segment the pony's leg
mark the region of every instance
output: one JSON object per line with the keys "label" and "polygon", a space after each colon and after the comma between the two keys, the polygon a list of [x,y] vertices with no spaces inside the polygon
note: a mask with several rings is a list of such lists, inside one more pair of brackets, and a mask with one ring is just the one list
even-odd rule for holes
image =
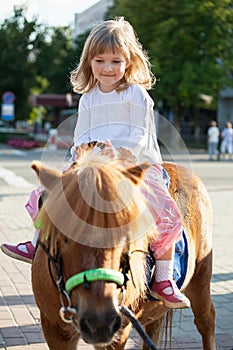
{"label": "pony's leg", "polygon": [[[161,317],[161,318],[157,320],[152,322],[145,327],[145,330],[148,336],[150,337],[154,344],[158,345],[158,343],[160,339],[160,330],[162,325],[163,317]],[[147,345],[143,342],[142,350],[147,350],[149,349],[148,345]]]}
{"label": "pony's leg", "polygon": [[208,256],[198,263],[196,269],[195,273],[192,279],[185,292],[191,302],[191,306],[194,314],[194,321],[198,330],[202,337],[203,349],[206,350],[216,350],[214,333],[215,331],[215,310],[212,301],[210,291],[210,282],[212,274],[212,251]]}
{"label": "pony's leg", "polygon": [[[163,340],[170,345],[171,341],[171,332],[168,332],[168,324],[170,324],[170,331],[171,329],[171,325],[173,312],[171,309],[171,311],[165,314],[156,320],[146,325],[145,330],[147,334],[151,339],[156,346],[160,346],[161,341]],[[144,342],[143,345],[142,350],[146,350],[150,349]]]}
{"label": "pony's leg", "polygon": [[76,350],[79,337],[79,335],[73,326],[64,323],[64,328],[60,328],[57,324],[53,324],[47,319],[43,313],[41,313],[41,323],[44,335],[47,343],[50,350]]}

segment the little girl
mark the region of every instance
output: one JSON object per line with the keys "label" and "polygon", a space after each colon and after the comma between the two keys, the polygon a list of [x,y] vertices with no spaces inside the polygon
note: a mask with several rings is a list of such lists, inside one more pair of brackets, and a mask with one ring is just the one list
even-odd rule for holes
{"label": "little girl", "polygon": [[[155,80],[151,72],[149,60],[140,43],[131,25],[122,18],[101,22],[92,30],[87,39],[78,66],[71,74],[71,82],[75,92],[83,94],[80,99],[78,119],[74,133],[74,144],[71,150],[71,162],[75,162],[79,149],[86,146],[89,142],[96,141],[111,145],[116,149],[121,148],[128,150],[133,154],[138,164],[147,161],[152,165],[146,172],[145,180],[149,187],[147,200],[156,223],[159,234],[159,238],[150,244],[156,260],[155,280],[152,287],[151,295],[160,300],[167,306],[171,308],[181,308],[190,306],[190,302],[178,289],[173,279],[173,265],[174,245],[181,237],[182,226],[181,218],[174,201],[167,190],[164,176],[165,172],[162,166],[162,160],[157,141],[154,118],[153,101],[146,90],[151,89]],[[29,257],[33,253],[36,239],[32,242],[22,243],[16,246],[4,244],[1,249],[7,254],[21,260],[22,255],[29,253]],[[41,191],[34,193],[35,203]]]}

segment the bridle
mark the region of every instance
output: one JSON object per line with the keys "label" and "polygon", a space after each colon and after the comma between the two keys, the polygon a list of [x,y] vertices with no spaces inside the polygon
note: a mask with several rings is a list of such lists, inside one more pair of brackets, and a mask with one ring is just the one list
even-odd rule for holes
{"label": "bridle", "polygon": [[[51,278],[58,291],[61,304],[59,312],[62,321],[69,324],[73,323],[76,317],[76,309],[72,305],[70,297],[70,292],[79,285],[83,285],[86,289],[90,288],[90,283],[99,280],[116,283],[119,288],[121,288],[122,297],[119,305],[119,309],[130,321],[148,347],[153,350],[158,350],[154,343],[146,333],[144,329],[131,310],[124,306],[122,304],[129,279],[130,263],[130,254],[125,253],[121,263],[121,272],[112,269],[102,268],[87,270],[72,276],[65,282],[62,271],[62,259],[58,248],[55,256],[51,255],[46,245],[38,239],[38,243],[46,254],[48,258],[48,265]],[[56,281],[54,280],[51,268],[52,265],[56,277]],[[133,251],[137,253],[137,250]]]}
{"label": "bridle", "polygon": [[[62,260],[58,247],[56,255],[52,255],[49,250],[45,243],[43,243],[39,238],[38,243],[46,254],[48,258],[48,266],[51,279],[58,290],[60,302],[61,302],[60,315],[61,319],[66,323],[72,323],[75,315],[76,315],[76,309],[71,306],[70,294],[74,288],[80,285],[83,285],[85,289],[91,288],[90,287],[91,282],[98,281],[115,282],[121,290],[122,296],[120,305],[122,303],[125,293],[129,276],[130,267],[129,258],[127,252],[122,260],[121,267],[122,272],[111,269],[105,268],[98,268],[84,271],[80,273],[75,274],[65,281],[63,276],[62,267]],[[56,279],[54,279],[51,267],[52,267],[55,275]]]}

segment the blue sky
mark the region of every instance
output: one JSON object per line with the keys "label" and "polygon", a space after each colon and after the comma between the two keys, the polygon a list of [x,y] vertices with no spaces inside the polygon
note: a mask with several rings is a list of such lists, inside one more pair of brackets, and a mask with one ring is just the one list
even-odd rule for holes
{"label": "blue sky", "polygon": [[74,14],[79,13],[83,11],[94,4],[100,0],[35,0],[0,0],[0,22],[2,22],[5,18],[9,18],[13,13],[13,9],[14,5],[26,5],[27,9],[26,15],[29,20],[34,16],[36,16],[39,22],[47,25],[54,26],[63,26],[72,24],[74,20]]}

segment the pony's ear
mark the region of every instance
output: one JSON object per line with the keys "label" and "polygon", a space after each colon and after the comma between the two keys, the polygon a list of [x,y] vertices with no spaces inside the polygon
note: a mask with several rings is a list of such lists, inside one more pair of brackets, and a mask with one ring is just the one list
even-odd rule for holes
{"label": "pony's ear", "polygon": [[59,172],[55,170],[42,165],[42,163],[38,161],[33,161],[31,168],[37,173],[38,177],[39,178],[42,185],[48,190],[50,190],[61,178],[61,176]]}
{"label": "pony's ear", "polygon": [[138,184],[143,178],[145,172],[150,166],[150,164],[145,162],[145,163],[131,167],[128,167],[125,171],[124,169],[123,174],[136,184]]}

